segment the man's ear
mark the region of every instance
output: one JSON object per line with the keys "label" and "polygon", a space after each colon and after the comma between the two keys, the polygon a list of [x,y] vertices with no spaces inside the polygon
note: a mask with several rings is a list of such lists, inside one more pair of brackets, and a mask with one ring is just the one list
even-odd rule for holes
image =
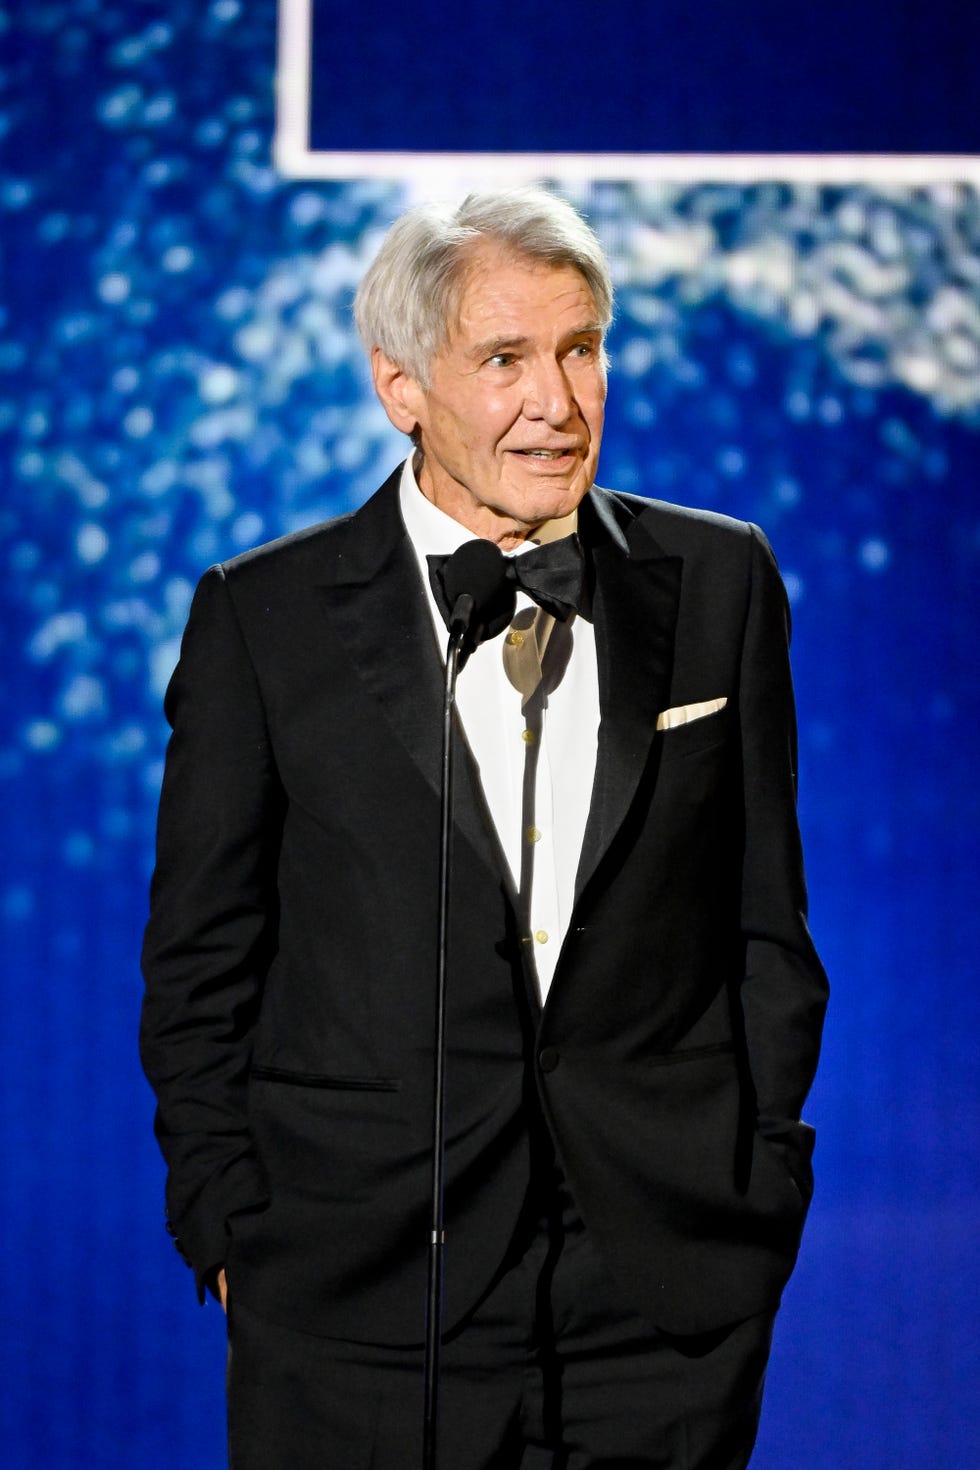
{"label": "man's ear", "polygon": [[374,346],[371,353],[371,366],[375,389],[389,419],[396,428],[409,436],[418,427],[425,394],[414,378],[385,354],[379,347]]}

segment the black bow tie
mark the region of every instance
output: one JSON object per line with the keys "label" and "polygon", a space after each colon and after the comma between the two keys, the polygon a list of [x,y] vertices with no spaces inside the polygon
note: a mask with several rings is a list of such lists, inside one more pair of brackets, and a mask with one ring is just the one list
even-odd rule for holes
{"label": "black bow tie", "polygon": [[[565,622],[573,612],[591,619],[591,601],[587,563],[579,537],[574,533],[516,556],[502,557],[504,584],[498,606],[489,609],[482,638],[491,638],[508,626],[514,615],[514,598],[517,591],[522,591],[558,621]],[[431,585],[438,606],[448,626],[452,611],[443,581],[443,569],[450,558],[446,555],[428,555],[427,560]]]}

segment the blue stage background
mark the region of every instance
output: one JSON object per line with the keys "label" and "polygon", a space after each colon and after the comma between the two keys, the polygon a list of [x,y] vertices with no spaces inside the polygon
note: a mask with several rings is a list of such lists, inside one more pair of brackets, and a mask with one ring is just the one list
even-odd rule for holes
{"label": "blue stage background", "polygon": [[[213,1304],[202,1310],[163,1230],[162,1176],[134,1045],[141,989],[137,966],[165,732],[160,706],[195,580],[209,562],[362,501],[403,451],[374,402],[348,316],[352,293],[384,227],[408,198],[403,182],[284,183],[269,166],[276,11],[269,1],[38,0],[23,12],[0,9],[2,308],[0,312],[0,768],[3,1021],[0,1037],[0,1152],[4,1178],[0,1280],[0,1457],[15,1470],[206,1470],[223,1464],[223,1321]],[[801,728],[801,812],[808,852],[813,926],[834,985],[825,1056],[807,1115],[818,1127],[817,1196],[803,1253],[778,1326],[758,1470],[967,1470],[980,1463],[977,1250],[980,1222],[978,924],[977,629],[980,547],[980,199],[972,187],[691,183],[615,183],[569,190],[604,236],[620,286],[602,482],[757,519],[772,539],[791,593]],[[907,47],[885,45],[888,11],[867,8],[862,76],[867,109],[905,89],[946,147],[967,107],[961,46],[973,9],[934,5],[945,25],[914,33],[929,53],[917,75]],[[797,56],[809,99],[834,79]],[[690,73],[692,118],[712,105]],[[671,121],[650,98],[651,140]],[[785,43],[778,59],[782,86],[795,76]],[[799,146],[848,146],[839,109],[833,141]],[[342,95],[352,108],[360,92],[345,69]],[[622,61],[636,91],[637,50]],[[491,106],[518,105],[494,84]]]}

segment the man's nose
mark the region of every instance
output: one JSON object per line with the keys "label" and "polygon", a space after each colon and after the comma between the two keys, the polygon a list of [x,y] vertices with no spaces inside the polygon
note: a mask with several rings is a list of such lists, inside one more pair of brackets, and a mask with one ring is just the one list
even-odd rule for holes
{"label": "man's nose", "polygon": [[524,412],[526,417],[543,419],[552,426],[559,426],[567,421],[574,409],[574,395],[563,367],[559,361],[546,361],[535,364],[525,392]]}

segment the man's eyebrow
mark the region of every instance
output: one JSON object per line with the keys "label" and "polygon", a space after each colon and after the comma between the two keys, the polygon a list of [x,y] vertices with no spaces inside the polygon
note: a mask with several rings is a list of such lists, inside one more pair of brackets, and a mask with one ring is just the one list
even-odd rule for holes
{"label": "man's eyebrow", "polygon": [[[511,337],[495,336],[474,344],[467,355],[481,359],[503,351],[519,349],[527,346],[531,339],[526,336],[515,336]],[[597,322],[590,322],[574,328],[564,335],[562,342],[567,342],[579,337],[593,335],[602,335],[604,331],[602,324]]]}
{"label": "man's eyebrow", "polygon": [[492,355],[505,350],[509,350],[526,346],[530,339],[525,336],[504,337],[496,336],[484,340],[474,345],[470,350],[469,355],[475,358],[481,358]]}

